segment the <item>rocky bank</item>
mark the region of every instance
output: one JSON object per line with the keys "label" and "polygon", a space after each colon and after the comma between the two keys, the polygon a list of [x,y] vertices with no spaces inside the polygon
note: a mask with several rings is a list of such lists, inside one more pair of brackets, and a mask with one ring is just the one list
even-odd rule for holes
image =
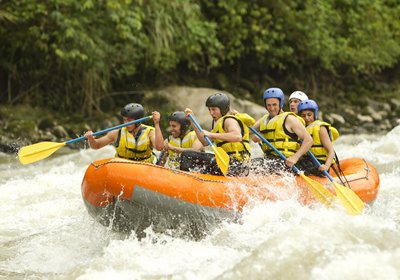
{"label": "rocky bank", "polygon": [[[33,108],[29,106],[20,106],[14,107],[0,106],[0,152],[11,153],[16,153],[21,146],[44,141],[61,142],[81,136],[87,130],[97,131],[120,124],[121,120],[118,115],[120,108],[114,108],[101,114],[97,114],[96,118],[88,119],[80,115],[68,116],[61,116],[42,108]],[[389,131],[400,124],[400,99],[388,99],[384,102],[365,98],[360,104],[349,104],[335,100],[336,107],[331,106],[331,100],[320,100],[324,97],[318,97],[310,96],[318,101],[320,108],[320,118],[334,125],[343,134],[382,133]],[[188,107],[193,110],[199,123],[206,129],[210,129],[211,123],[205,101],[208,96],[218,91],[214,89],[171,86],[166,88],[144,92],[141,100],[132,99],[132,102],[141,102],[149,112],[156,110],[162,113],[162,126],[166,133],[168,115],[177,110],[183,110]],[[240,112],[245,112],[257,119],[264,115],[266,111],[262,105],[262,97],[258,104],[226,92],[231,98],[231,107]],[[84,140],[75,144],[70,148],[84,148]],[[287,103],[284,108],[288,109]]]}

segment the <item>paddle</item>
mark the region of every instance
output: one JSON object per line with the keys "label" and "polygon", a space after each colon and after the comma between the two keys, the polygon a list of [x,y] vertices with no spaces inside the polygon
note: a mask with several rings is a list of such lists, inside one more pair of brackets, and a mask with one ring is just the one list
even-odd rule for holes
{"label": "paddle", "polygon": [[[344,206],[348,214],[355,215],[361,214],[364,208],[364,203],[354,192],[354,191],[334,181],[332,177],[330,175],[325,169],[323,172],[329,179],[333,184],[336,192],[337,197],[338,197]],[[311,157],[313,161],[317,164],[318,168],[321,164],[313,154],[310,150],[308,153]]]}
{"label": "paddle", "polygon": [[[46,158],[52,154],[60,148],[66,145],[70,144],[86,139],[85,135],[75,139],[73,139],[62,143],[48,142],[42,142],[23,147],[19,150],[18,154],[19,160],[22,164],[29,164],[40,160]],[[122,124],[109,128],[93,133],[93,136],[95,136],[106,133],[112,130],[118,129],[129,125],[144,121],[149,119],[153,116],[148,116],[133,121]]]}
{"label": "paddle", "polygon": [[[216,158],[216,161],[221,171],[225,176],[228,170],[229,164],[230,159],[227,153],[220,147],[216,147],[212,142],[208,136],[204,135],[204,137],[213,150]],[[196,120],[195,119],[190,113],[189,117],[201,133],[203,130]]]}
{"label": "paddle", "polygon": [[[301,171],[295,166],[293,166],[294,171],[303,178],[303,179],[307,184],[307,185],[316,198],[322,203],[328,205],[330,205],[335,197],[332,193],[327,190],[322,184],[304,175],[305,174]],[[283,160],[287,160],[287,158],[256,130],[252,127],[249,127],[252,132],[256,135],[266,144],[278,154]]]}

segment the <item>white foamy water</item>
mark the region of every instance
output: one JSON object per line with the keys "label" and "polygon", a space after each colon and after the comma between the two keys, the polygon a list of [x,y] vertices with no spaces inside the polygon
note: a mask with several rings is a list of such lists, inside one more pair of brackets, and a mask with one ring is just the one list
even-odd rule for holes
{"label": "white foamy water", "polygon": [[14,156],[0,154],[0,278],[9,279],[400,279],[400,159],[400,126],[385,135],[342,136],[335,146],[340,159],[354,156],[365,158],[377,167],[381,177],[381,190],[375,203],[359,216],[347,216],[342,209],[327,209],[321,206],[311,208],[302,206],[293,199],[284,201],[253,204],[245,210],[241,223],[224,223],[200,241],[189,240],[151,232],[151,227],[147,232],[147,237],[139,241],[135,237],[114,232],[94,221],[87,212],[82,200],[80,189],[83,176],[87,166],[92,160],[114,156],[112,147],[98,151],[86,150],[62,155],[58,152],[48,158],[34,164],[25,166],[20,165]]}

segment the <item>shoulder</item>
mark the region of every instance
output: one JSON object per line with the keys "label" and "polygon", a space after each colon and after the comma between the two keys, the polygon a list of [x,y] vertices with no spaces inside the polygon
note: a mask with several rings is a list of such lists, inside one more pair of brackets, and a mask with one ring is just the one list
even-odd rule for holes
{"label": "shoulder", "polygon": [[301,121],[300,121],[298,116],[293,113],[287,113],[286,117],[286,121],[296,123],[301,123]]}
{"label": "shoulder", "polygon": [[142,128],[146,129],[147,130],[154,130],[155,128],[154,127],[142,124],[142,126],[141,124]]}
{"label": "shoulder", "polygon": [[230,115],[228,116],[224,116],[223,123],[224,126],[239,126],[239,122],[241,122],[237,117]]}

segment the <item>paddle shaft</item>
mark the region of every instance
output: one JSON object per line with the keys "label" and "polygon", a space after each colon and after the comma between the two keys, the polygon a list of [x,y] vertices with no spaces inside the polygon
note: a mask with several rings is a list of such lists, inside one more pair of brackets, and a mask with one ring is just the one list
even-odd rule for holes
{"label": "paddle shaft", "polygon": [[[250,130],[256,135],[266,144],[278,154],[282,159],[286,161],[288,159],[277,149],[266,139],[256,130],[252,127],[249,127]],[[296,173],[300,173],[301,172],[294,164],[293,167],[292,167]]]}
{"label": "paddle shaft", "polygon": [[[358,195],[350,188],[346,188],[346,187],[335,182],[328,172],[324,169],[323,172],[329,179],[333,184],[337,195],[348,213],[353,215],[357,214],[361,214],[364,208],[364,203]],[[317,164],[318,168],[321,164],[311,151],[308,151],[308,153],[311,157],[313,161]]]}
{"label": "paddle shaft", "polygon": [[[191,114],[189,114],[189,117],[195,125],[200,132],[203,132],[203,129],[201,127]],[[209,137],[206,135],[204,135],[204,137],[210,146],[213,146],[213,144]]]}
{"label": "paddle shaft", "polygon": [[[103,134],[113,130],[128,126],[140,122],[148,120],[152,117],[151,116],[148,116],[135,120],[125,123],[112,127],[106,129],[93,133],[93,136],[95,136]],[[66,145],[81,141],[82,140],[86,139],[85,135],[80,137],[76,138],[65,142]]]}
{"label": "paddle shaft", "polygon": [[[317,165],[318,167],[322,165],[321,164],[318,160],[309,149],[308,153],[312,159]],[[335,181],[334,180],[329,173],[325,170],[323,170],[323,173],[328,177],[331,182]]]}

